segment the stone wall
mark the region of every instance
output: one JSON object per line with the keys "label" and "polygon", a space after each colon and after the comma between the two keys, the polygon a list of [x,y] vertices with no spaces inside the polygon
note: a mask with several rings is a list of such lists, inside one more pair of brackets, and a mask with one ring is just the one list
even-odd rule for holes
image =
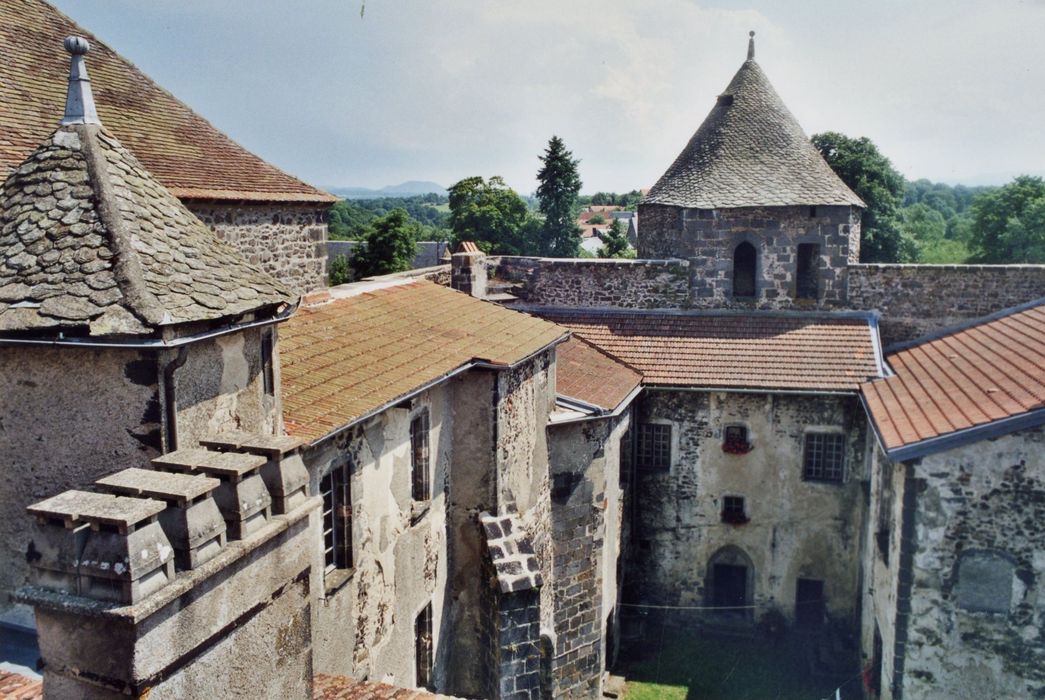
{"label": "stone wall", "polygon": [[613,418],[549,426],[553,541],[554,639],[551,675],[553,695],[557,698],[589,698],[601,696],[602,673],[607,669],[606,628],[615,624],[619,556],[621,551],[622,490],[620,486],[621,439],[630,424],[630,414]]}
{"label": "stone wall", "polygon": [[[865,448],[868,429],[856,397],[647,391],[635,409],[633,430],[648,422],[671,426],[671,462],[669,471],[652,471],[635,462],[635,513],[630,546],[634,555],[625,584],[625,601],[652,604],[704,606],[713,604],[710,587],[711,563],[724,555],[747,566],[749,617],[756,620],[766,610],[777,609],[787,618],[794,619],[797,578],[823,581],[826,615],[841,626],[855,630],[858,607]],[[845,434],[845,478],[841,484],[803,480],[804,434],[810,429]],[[723,451],[723,435],[726,425],[745,425],[751,448],[745,455]],[[743,496],[748,521],[739,525],[722,522],[723,497]]]}
{"label": "stone wall", "polygon": [[689,295],[689,265],[683,260],[627,260],[535,258],[503,256],[488,258],[491,288],[498,282],[514,284],[512,292],[527,302],[550,306],[616,307],[636,308],[683,308],[687,306]]}
{"label": "stone wall", "polygon": [[326,286],[327,249],[327,215],[329,204],[239,203],[188,201],[185,205],[222,239],[233,245],[251,262],[259,265],[298,294],[303,294]]}
{"label": "stone wall", "polygon": [[[831,308],[845,306],[847,265],[859,259],[860,212],[857,208],[841,206],[799,206],[700,210],[649,204],[639,206],[642,225],[638,253],[641,258],[681,258],[689,261],[691,277],[690,304],[697,308],[787,308],[797,305],[803,308]],[[797,245],[804,243],[819,244],[818,296],[816,300],[796,300]],[[752,244],[757,252],[755,297],[747,299],[734,299],[733,261],[735,248],[745,242]]]}
{"label": "stone wall", "polygon": [[910,617],[904,629],[905,647],[902,676],[891,697],[938,699],[962,697],[1045,697],[1045,584],[1045,535],[1040,524],[1045,521],[1045,428],[1037,427],[930,455],[906,467],[917,489],[913,531],[915,535],[910,591]]}
{"label": "stone wall", "polygon": [[[377,678],[408,688],[415,685],[415,617],[430,602],[435,660],[433,678],[434,686],[445,689],[448,675],[445,643],[452,633],[444,628],[448,566],[447,496],[453,451],[454,402],[453,384],[445,383],[423,393],[404,406],[392,408],[309,449],[304,456],[311,476],[311,493],[319,493],[320,480],[332,468],[350,463],[353,528],[353,569],[347,580],[343,574],[329,574],[319,587],[314,625],[315,670],[325,674]],[[412,500],[410,433],[411,418],[424,410],[428,410],[431,500],[426,502]]]}
{"label": "stone wall", "polygon": [[932,265],[856,264],[849,267],[849,306],[855,309],[877,309],[882,315],[880,325],[884,345],[905,341],[966,320],[982,316],[1045,296],[1045,265]]}

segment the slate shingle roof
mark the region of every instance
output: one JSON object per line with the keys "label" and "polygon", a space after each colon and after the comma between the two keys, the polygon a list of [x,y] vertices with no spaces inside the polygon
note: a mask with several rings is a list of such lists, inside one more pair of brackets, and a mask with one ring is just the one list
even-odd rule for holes
{"label": "slate shingle roof", "polygon": [[291,301],[294,296],[271,276],[245,261],[233,248],[217,239],[182,203],[151,177],[142,165],[107,130],[94,124],[61,127],[11,173],[0,189],[0,331],[65,331],[84,328],[94,335],[144,334],[159,326],[229,317]]}
{"label": "slate shingle roof", "polygon": [[62,39],[72,34],[89,37],[92,48],[90,68],[102,121],[176,197],[187,199],[221,199],[287,202],[335,202],[336,198],[283,172],[243,148],[159,86],[114,51],[42,0],[4,0],[0,5],[0,143],[0,177],[5,177],[53,131],[65,103],[68,56],[62,49]]}
{"label": "slate shingle roof", "polygon": [[763,206],[806,205],[847,205],[864,206],[863,201],[842,182],[811,143],[799,124],[781,100],[758,64],[750,58],[743,64],[685,148],[644,199],[642,203],[706,209]]}
{"label": "slate shingle roof", "polygon": [[644,385],[665,386],[826,391],[858,391],[863,381],[879,375],[874,329],[868,318],[819,314],[626,311],[587,309],[541,309],[541,316],[573,331],[577,335],[642,372]]}
{"label": "slate shingle roof", "polygon": [[508,367],[565,338],[566,330],[541,319],[501,307],[426,281],[416,281],[365,292],[313,307],[301,308],[280,330],[280,352],[284,416],[288,434],[314,442],[342,426],[347,425],[476,360]]}
{"label": "slate shingle roof", "polygon": [[1038,305],[910,346],[890,354],[886,358],[895,375],[862,386],[865,401],[883,445],[890,452],[962,430],[986,425],[1045,408],[1045,301]]}
{"label": "slate shingle roof", "polygon": [[642,381],[642,374],[634,369],[610,356],[596,346],[575,335],[556,349],[556,392],[561,395],[582,401],[608,411],[614,411]]}

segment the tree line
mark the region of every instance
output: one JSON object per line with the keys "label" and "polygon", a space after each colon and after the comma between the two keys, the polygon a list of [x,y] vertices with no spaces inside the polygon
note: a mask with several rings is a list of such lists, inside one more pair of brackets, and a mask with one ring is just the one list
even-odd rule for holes
{"label": "tree line", "polygon": [[1045,263],[1045,180],[1022,174],[1006,185],[995,187],[952,186],[925,180],[907,181],[868,137],[852,138],[836,132],[826,132],[812,136],[812,142],[839,176],[867,205],[862,218],[861,261],[892,263],[981,263],[990,264]]}

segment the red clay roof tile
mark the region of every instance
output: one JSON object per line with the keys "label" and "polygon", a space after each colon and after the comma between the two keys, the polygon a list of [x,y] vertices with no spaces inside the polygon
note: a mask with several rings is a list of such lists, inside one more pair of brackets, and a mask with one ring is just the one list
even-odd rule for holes
{"label": "red clay roof tile", "polygon": [[1045,304],[1040,304],[907,346],[889,355],[887,360],[895,375],[865,384],[861,389],[877,430],[887,452],[962,430],[991,423],[1045,407]]}
{"label": "red clay roof tile", "polygon": [[575,335],[556,349],[556,390],[558,394],[587,403],[612,412],[632,393],[642,380],[641,373],[607,354],[594,345]]}
{"label": "red clay roof tile", "polygon": [[738,314],[576,309],[534,309],[535,313],[571,329],[577,335],[640,371],[647,385],[830,391],[856,391],[867,378],[879,375],[873,328],[865,317],[795,314]]}
{"label": "red clay roof tile", "polygon": [[510,366],[564,338],[568,331],[541,319],[501,307],[426,281],[417,281],[364,292],[318,306],[301,309],[281,327],[280,338],[284,417],[289,434],[313,441],[477,359],[497,365]]}

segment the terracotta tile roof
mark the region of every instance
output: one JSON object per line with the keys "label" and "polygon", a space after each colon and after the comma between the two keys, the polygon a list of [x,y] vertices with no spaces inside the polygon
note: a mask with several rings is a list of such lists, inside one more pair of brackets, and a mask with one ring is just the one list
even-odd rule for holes
{"label": "terracotta tile roof", "polygon": [[22,675],[0,669],[0,698],[7,700],[40,700],[44,697],[42,680],[31,679]]}
{"label": "terracotta tile roof", "polygon": [[105,128],[93,124],[61,127],[12,172],[0,188],[0,331],[63,330],[87,327],[92,335],[142,334],[160,326],[229,317],[289,302],[294,298],[290,291],[219,239],[164,187]]}
{"label": "terracotta tile roof", "polygon": [[566,342],[558,346],[556,352],[556,390],[558,394],[596,406],[607,411],[614,411],[642,381],[642,375],[638,371],[613,358],[594,345],[574,335]]}
{"label": "terracotta tile roof", "polygon": [[363,292],[318,306],[301,309],[280,330],[284,418],[289,434],[312,442],[477,359],[498,366],[511,366],[565,337],[566,330],[541,319],[501,307],[426,281],[414,281]]}
{"label": "terracotta tile roof", "polygon": [[646,385],[828,391],[856,391],[868,378],[879,376],[874,327],[867,317],[829,314],[631,311],[600,309],[535,309],[531,311],[557,323],[642,372]]}
{"label": "terracotta tile roof", "polygon": [[427,691],[402,688],[379,682],[359,680],[344,676],[335,676],[323,674],[316,674],[313,679],[313,700],[456,700],[450,696],[435,694]]}
{"label": "terracotta tile roof", "polygon": [[88,37],[92,45],[88,65],[102,121],[175,196],[186,199],[223,199],[289,202],[335,202],[336,198],[286,174],[240,146],[155,83],[102,42],[42,0],[6,0],[0,4],[0,110],[0,177],[5,177],[56,128],[64,110],[69,58],[62,46],[63,38],[74,33]]}
{"label": "terracotta tile roof", "polygon": [[707,209],[758,206],[809,205],[864,205],[863,201],[842,182],[816,149],[775,91],[758,64],[750,57],[741,67],[682,152],[644,198],[643,203]]}
{"label": "terracotta tile roof", "polygon": [[985,426],[1045,408],[1045,302],[1039,300],[1035,305],[904,347],[885,358],[896,375],[865,384],[862,388],[865,401],[881,441],[889,452],[978,426]]}

